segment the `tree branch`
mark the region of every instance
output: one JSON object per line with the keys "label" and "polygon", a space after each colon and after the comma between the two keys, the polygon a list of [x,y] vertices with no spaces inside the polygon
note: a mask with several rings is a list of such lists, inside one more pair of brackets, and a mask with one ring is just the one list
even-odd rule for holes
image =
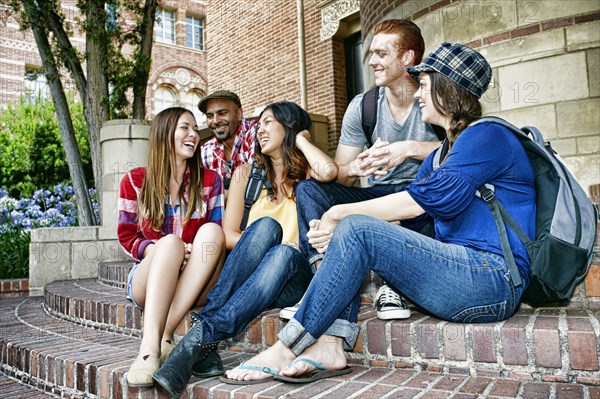
{"label": "tree branch", "polygon": [[49,8],[48,2],[44,1],[39,1],[38,6],[46,20],[50,29],[54,35],[61,52],[66,55],[62,61],[69,71],[74,80],[81,99],[83,100],[87,95],[87,82],[80,60],[77,50],[73,47],[65,30],[64,29],[62,18],[56,13],[54,9]]}

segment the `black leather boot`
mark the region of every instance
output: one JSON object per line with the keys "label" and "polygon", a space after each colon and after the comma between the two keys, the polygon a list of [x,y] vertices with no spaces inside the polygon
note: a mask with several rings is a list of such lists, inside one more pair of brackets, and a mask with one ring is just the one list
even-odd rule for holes
{"label": "black leather boot", "polygon": [[217,351],[209,353],[207,357],[203,360],[195,364],[192,368],[192,375],[199,378],[206,378],[223,375],[224,373],[224,367],[221,359]]}
{"label": "black leather boot", "polygon": [[157,371],[153,375],[155,382],[165,389],[170,395],[175,396],[184,390],[192,374],[192,368],[195,364],[199,364],[217,349],[218,342],[206,343],[202,343],[202,323],[196,323],[176,346],[167,359]]}

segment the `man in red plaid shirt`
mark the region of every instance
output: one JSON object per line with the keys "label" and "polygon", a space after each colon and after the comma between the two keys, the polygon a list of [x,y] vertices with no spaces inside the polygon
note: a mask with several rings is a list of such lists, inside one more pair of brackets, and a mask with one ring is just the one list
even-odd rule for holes
{"label": "man in red plaid shirt", "polygon": [[222,178],[224,187],[227,192],[233,171],[240,165],[252,162],[254,155],[254,140],[256,132],[256,121],[248,121],[244,119],[240,100],[236,93],[229,91],[223,90],[212,93],[199,102],[198,107],[206,116],[206,123],[214,136],[201,147],[201,158],[203,167],[217,171]]}

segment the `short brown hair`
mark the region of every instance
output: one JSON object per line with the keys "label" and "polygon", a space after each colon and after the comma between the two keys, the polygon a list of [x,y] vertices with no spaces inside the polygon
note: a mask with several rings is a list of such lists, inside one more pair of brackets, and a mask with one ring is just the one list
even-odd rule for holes
{"label": "short brown hair", "polygon": [[414,50],[414,65],[421,63],[425,47],[424,40],[422,36],[420,28],[414,23],[408,20],[396,19],[390,19],[379,22],[374,28],[374,36],[380,33],[391,34],[397,34],[399,37],[396,43],[396,47],[399,53],[409,50]]}

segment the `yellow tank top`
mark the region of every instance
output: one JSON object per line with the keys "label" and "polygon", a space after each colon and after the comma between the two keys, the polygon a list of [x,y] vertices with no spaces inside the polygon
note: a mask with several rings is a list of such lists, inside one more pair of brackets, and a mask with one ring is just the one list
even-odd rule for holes
{"label": "yellow tank top", "polygon": [[277,220],[282,227],[283,231],[283,242],[290,242],[299,243],[299,236],[298,221],[295,201],[291,199],[285,198],[280,204],[274,204],[270,202],[267,191],[264,187],[257,200],[251,207],[248,218],[248,226],[255,221],[263,217],[267,216]]}

